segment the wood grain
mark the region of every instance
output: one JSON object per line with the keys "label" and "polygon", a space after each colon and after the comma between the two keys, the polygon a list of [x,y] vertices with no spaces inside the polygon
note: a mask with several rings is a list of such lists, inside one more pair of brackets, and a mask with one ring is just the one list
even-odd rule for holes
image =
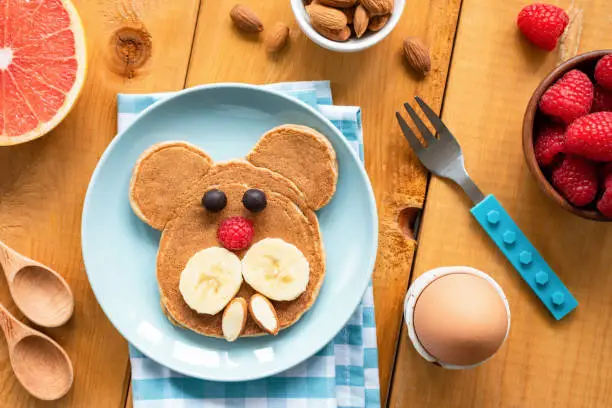
{"label": "wood grain", "polygon": [[[488,272],[500,283],[509,298],[512,315],[512,325],[509,340],[494,358],[479,368],[462,372],[446,371],[424,362],[413,349],[404,330],[402,336],[390,405],[394,407],[512,407],[612,407],[612,306],[610,265],[612,261],[612,229],[607,225],[578,218],[557,206],[538,189],[523,160],[521,148],[521,127],[524,111],[531,94],[544,75],[554,67],[558,59],[557,52],[548,54],[533,48],[517,31],[515,19],[524,1],[483,2],[476,0],[464,0],[443,112],[443,119],[462,145],[468,171],[484,191],[495,195],[581,303],[576,311],[561,322],[555,322],[469,214],[470,202],[459,189],[444,181],[431,179],[415,267],[415,277],[431,268],[444,265],[469,265]],[[612,4],[606,0],[574,1],[576,7],[584,9],[580,51],[612,47]],[[566,8],[570,1],[557,2]]]}
{"label": "wood grain", "polygon": [[[419,94],[436,109],[440,108],[458,13],[460,0],[407,1],[405,14],[392,34],[377,46],[358,54],[342,54],[330,52],[315,45],[300,32],[288,2],[245,1],[261,18],[266,28],[271,28],[278,20],[287,23],[291,29],[290,45],[281,55],[271,57],[266,53],[263,41],[237,32],[231,25],[228,12],[234,4],[233,0],[202,2],[187,83],[188,86],[214,82],[247,82],[257,84],[285,81],[306,80],[331,80],[335,103],[362,106],[365,137],[365,164],[376,194],[380,221],[380,247],[374,278],[374,292],[379,350],[381,393],[385,400],[394,359],[398,332],[401,320],[401,303],[406,292],[415,245],[401,230],[398,223],[399,213],[405,208],[420,208],[425,194],[426,176],[397,129],[393,113],[415,94]],[[402,41],[406,35],[421,36],[430,47],[432,54],[432,71],[425,81],[407,69],[401,55]]]}
{"label": "wood grain", "polygon": [[[83,200],[90,176],[99,158],[116,131],[116,93],[121,92],[135,92],[180,89],[184,84],[199,2],[195,0],[184,0],[179,2],[122,0],[77,0],[75,4],[82,17],[87,37],[88,55],[88,76],[83,93],[75,109],[57,129],[42,139],[20,146],[0,149],[0,239],[20,252],[55,269],[66,278],[76,296],[75,316],[62,328],[44,331],[64,347],[74,363],[75,383],[68,395],[56,403],[43,406],[69,407],[123,407],[127,390],[127,344],[107,319],[98,305],[90,288],[82,262],[79,232]],[[24,391],[12,374],[4,340],[0,340],[0,405],[8,407],[35,407],[43,404],[35,400]],[[0,290],[0,299],[19,319],[24,319],[11,301],[4,278]]]}

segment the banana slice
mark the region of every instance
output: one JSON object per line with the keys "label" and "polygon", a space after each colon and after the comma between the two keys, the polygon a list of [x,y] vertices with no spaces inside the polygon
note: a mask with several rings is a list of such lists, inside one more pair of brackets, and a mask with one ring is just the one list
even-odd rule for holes
{"label": "banana slice", "polygon": [[274,307],[267,298],[259,294],[255,294],[250,298],[249,309],[251,315],[258,326],[270,334],[275,335],[279,333],[279,324],[277,315]]}
{"label": "banana slice", "polygon": [[222,329],[223,335],[227,341],[232,342],[238,338],[242,332],[246,324],[248,309],[247,303],[245,299],[238,297],[232,300],[226,307],[222,317]]}
{"label": "banana slice", "polygon": [[306,290],[310,272],[308,260],[297,247],[277,238],[266,238],[251,246],[242,261],[242,271],[245,281],[254,289],[270,299],[277,301],[287,301],[295,299]]}
{"label": "banana slice", "polygon": [[223,309],[238,292],[242,284],[241,263],[239,258],[233,253],[224,248],[216,247],[210,247],[195,254],[188,262],[180,277],[179,289],[185,301],[189,307],[201,314],[215,315]]}

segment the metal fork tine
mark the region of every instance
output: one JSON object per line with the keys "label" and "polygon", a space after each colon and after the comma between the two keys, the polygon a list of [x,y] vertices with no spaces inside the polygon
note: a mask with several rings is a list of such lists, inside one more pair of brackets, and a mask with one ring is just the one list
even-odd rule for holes
{"label": "metal fork tine", "polygon": [[396,112],[396,117],[398,121],[404,135],[410,145],[417,155],[420,155],[424,148],[420,141],[416,136],[402,117],[399,112]]}
{"label": "metal fork tine", "polygon": [[454,138],[449,130],[431,108],[419,97],[415,96],[417,102],[425,114],[436,130],[440,138],[447,137]]}
{"label": "metal fork tine", "polygon": [[418,116],[416,112],[408,103],[404,103],[404,106],[419,130],[428,146],[435,142],[435,138],[423,122]]}

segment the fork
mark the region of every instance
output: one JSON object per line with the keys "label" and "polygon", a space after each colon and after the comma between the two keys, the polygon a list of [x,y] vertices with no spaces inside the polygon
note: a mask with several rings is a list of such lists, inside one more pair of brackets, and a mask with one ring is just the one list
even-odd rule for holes
{"label": "fork", "polygon": [[555,319],[560,320],[577,307],[578,303],[566,287],[522,232],[502,206],[493,195],[485,196],[467,173],[461,148],[454,136],[429,106],[417,96],[416,101],[437,132],[437,138],[432,134],[413,108],[407,102],[403,105],[425,141],[426,145],[422,144],[400,114],[396,112],[397,119],[404,135],[423,165],[433,174],[453,181],[461,187],[473,202],[471,213],[552,315]]}

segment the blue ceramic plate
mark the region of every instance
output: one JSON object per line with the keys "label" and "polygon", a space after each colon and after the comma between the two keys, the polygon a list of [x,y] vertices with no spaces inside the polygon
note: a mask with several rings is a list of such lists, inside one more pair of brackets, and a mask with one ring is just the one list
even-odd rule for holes
{"label": "blue ceramic plate", "polygon": [[[113,324],[130,343],[152,359],[178,372],[203,379],[223,381],[242,381],[266,377],[287,369],[307,359],[331,341],[346,323],[358,305],[371,277],[377,249],[377,219],[375,202],[369,181],[361,163],[337,129],[319,113],[304,103],[278,93],[246,85],[225,84],[198,87],[183,91],[150,107],[126,130],[115,138],[104,153],[92,177],[85,201],[82,225],[82,249],[89,280],[99,303]],[[275,336],[241,339],[233,343],[207,337],[173,326],[162,313],[155,275],[156,259],[160,234],[143,223],[134,215],[129,204],[128,191],[132,169],[141,153],[155,143],[172,140],[184,140],[203,148],[216,162],[245,156],[264,132],[276,126],[287,123],[307,125],[318,130],[329,138],[337,154],[339,166],[339,179],[336,193],[330,203],[317,213],[326,251],[326,276],[319,296],[313,307],[294,325]]]}

